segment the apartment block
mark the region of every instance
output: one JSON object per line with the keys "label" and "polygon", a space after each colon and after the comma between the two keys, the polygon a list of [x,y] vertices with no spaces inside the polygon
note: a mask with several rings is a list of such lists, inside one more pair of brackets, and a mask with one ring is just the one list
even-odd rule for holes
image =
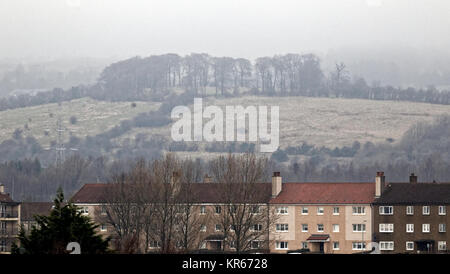
{"label": "apartment block", "polygon": [[271,183],[279,185],[274,186],[270,206],[275,208],[278,215],[275,226],[271,233],[271,238],[274,243],[269,250],[274,253],[285,253],[296,250],[307,250],[314,253],[354,253],[363,251],[370,248],[372,231],[371,226],[372,215],[371,205],[375,192],[375,183],[283,183],[279,173],[275,173]]}
{"label": "apartment block", "polygon": [[447,211],[450,207],[450,183],[419,183],[416,175],[411,174],[409,183],[386,183],[382,172],[378,174],[380,183],[377,190],[378,194],[373,204],[374,208],[373,216],[374,234],[374,241],[378,243],[380,252],[385,254],[394,253],[448,253],[450,241],[450,233],[446,231],[450,224],[450,220]]}
{"label": "apartment block", "polygon": [[11,246],[16,240],[19,231],[20,223],[20,203],[16,202],[12,200],[9,194],[5,193],[5,187],[0,183],[0,254],[7,254],[11,252]]}

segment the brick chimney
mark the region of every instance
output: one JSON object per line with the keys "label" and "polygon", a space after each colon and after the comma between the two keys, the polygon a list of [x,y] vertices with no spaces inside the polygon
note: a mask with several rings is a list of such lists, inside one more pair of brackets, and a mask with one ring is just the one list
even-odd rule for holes
{"label": "brick chimney", "polygon": [[273,198],[278,196],[282,189],[282,178],[280,174],[280,172],[275,172],[273,173],[272,182],[272,196]]}
{"label": "brick chimney", "polygon": [[417,183],[417,176],[413,173],[412,172],[409,178],[409,182],[412,183]]}
{"label": "brick chimney", "polygon": [[376,173],[375,182],[375,196],[376,198],[380,197],[383,192],[385,188],[385,179],[384,172],[380,171]]}

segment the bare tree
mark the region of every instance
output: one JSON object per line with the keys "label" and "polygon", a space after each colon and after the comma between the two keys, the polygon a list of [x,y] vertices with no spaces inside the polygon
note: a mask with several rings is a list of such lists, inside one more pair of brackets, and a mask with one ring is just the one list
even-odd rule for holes
{"label": "bare tree", "polygon": [[[238,156],[228,155],[228,157],[221,157],[211,162],[210,168],[212,176],[217,182],[221,184],[217,189],[222,194],[222,212],[215,217],[217,223],[221,225],[225,243],[223,247],[227,246],[235,249],[237,253],[245,252],[253,248],[268,248],[269,240],[268,234],[271,225],[274,221],[275,217],[268,206],[268,202],[270,198],[270,184],[264,184],[260,182],[265,178],[267,164],[267,160],[263,158],[258,158],[253,154],[248,153]],[[260,243],[255,247],[256,242]]]}

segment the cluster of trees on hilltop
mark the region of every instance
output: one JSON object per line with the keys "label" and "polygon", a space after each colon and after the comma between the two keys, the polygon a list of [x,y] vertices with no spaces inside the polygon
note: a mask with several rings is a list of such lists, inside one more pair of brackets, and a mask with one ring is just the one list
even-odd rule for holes
{"label": "cluster of trees on hilltop", "polygon": [[168,54],[148,57],[144,58],[136,57],[112,64],[103,71],[96,86],[91,93],[94,98],[110,100],[129,100],[162,98],[176,88],[184,90],[195,96],[218,95],[225,96],[238,96],[244,93],[274,96],[298,96],[358,98],[380,100],[401,100],[442,104],[450,104],[450,91],[440,91],[430,85],[427,89],[399,88],[390,86],[368,85],[363,78],[352,79],[344,63],[337,63],[333,71],[327,73],[322,70],[320,60],[315,54],[288,54],[257,58],[253,63],[246,58],[216,57],[204,53],[200,54],[194,53],[183,57],[176,54]]}
{"label": "cluster of trees on hilltop", "polygon": [[80,85],[66,90],[56,88],[36,94],[23,94],[0,99],[0,111],[8,109],[65,101],[88,96],[98,100],[119,101],[149,100],[158,101],[165,101],[175,94],[181,91],[193,96],[239,96],[245,94],[268,96],[299,96],[355,98],[378,100],[399,100],[440,104],[450,104],[450,91],[441,91],[430,85],[427,89],[404,88],[374,84],[370,85],[361,77],[352,79],[344,63],[337,63],[331,72],[325,72],[321,67],[320,59],[315,54],[289,54],[258,58],[253,62],[244,58],[216,57],[203,53],[193,53],[184,57],[176,54],[155,55],[143,58],[136,57],[111,64],[103,70],[97,82],[89,86]]}

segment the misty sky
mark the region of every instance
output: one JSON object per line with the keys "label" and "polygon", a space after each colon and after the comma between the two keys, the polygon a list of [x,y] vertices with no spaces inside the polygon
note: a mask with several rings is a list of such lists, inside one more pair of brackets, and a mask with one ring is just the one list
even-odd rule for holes
{"label": "misty sky", "polygon": [[323,53],[339,48],[415,48],[421,50],[439,50],[448,51],[450,47],[450,0],[292,0],[153,0],[0,0],[0,58],[41,59],[84,57],[120,58],[138,55],[144,56],[172,52],[182,54],[194,52],[206,52],[213,55],[254,58],[260,56],[291,52],[301,53],[308,51]]}

